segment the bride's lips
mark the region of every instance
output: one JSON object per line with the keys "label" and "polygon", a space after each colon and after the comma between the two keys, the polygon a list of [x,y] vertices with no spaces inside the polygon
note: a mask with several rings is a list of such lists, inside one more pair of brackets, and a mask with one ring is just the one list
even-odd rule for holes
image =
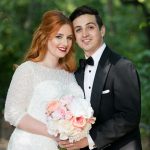
{"label": "bride's lips", "polygon": [[67,48],[63,47],[59,47],[58,49],[62,52],[66,52],[67,50]]}

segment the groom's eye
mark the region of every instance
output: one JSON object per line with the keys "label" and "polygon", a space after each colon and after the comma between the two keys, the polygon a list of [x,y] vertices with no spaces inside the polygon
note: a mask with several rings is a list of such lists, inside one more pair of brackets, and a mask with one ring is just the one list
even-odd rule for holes
{"label": "groom's eye", "polygon": [[92,26],[88,26],[89,31],[90,30],[94,29],[94,26],[90,25]]}
{"label": "groom's eye", "polygon": [[76,33],[81,31],[81,28],[78,28],[76,29],[75,30]]}

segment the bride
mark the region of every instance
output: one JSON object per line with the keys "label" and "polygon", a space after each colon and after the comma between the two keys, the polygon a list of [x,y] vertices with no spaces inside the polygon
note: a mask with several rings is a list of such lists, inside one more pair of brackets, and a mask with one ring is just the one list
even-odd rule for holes
{"label": "bride", "polygon": [[41,23],[35,32],[33,38],[31,46],[25,58],[25,62],[18,66],[12,78],[8,92],[5,105],[5,120],[9,122],[12,125],[16,127],[10,138],[7,150],[58,150],[58,146],[56,137],[49,135],[47,131],[45,111],[46,106],[47,102],[52,100],[57,99],[65,95],[71,94],[77,97],[84,97],[83,93],[81,89],[76,82],[76,81],[72,72],[74,72],[76,68],[73,47],[73,42],[74,38],[71,23],[68,18],[64,16],[61,12],[57,11],[47,11],[43,16]]}

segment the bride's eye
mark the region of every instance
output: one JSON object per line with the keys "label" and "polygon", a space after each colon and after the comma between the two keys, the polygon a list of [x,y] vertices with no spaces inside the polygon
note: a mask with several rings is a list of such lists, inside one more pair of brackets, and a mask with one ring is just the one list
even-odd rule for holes
{"label": "bride's eye", "polygon": [[56,35],[56,37],[57,39],[61,39],[63,37],[60,35]]}
{"label": "bride's eye", "polygon": [[72,38],[74,37],[70,36],[68,37],[67,38],[67,39],[72,41],[74,39]]}

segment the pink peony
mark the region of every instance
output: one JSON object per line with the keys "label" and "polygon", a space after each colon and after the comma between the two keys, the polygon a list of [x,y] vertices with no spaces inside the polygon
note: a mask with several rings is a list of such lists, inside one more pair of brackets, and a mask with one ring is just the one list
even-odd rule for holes
{"label": "pink peony", "polygon": [[95,120],[95,119],[93,116],[93,110],[89,102],[84,99],[80,98],[76,98],[73,96],[70,95],[62,97],[60,99],[51,101],[48,104],[46,110],[47,121],[48,133],[55,136],[58,135],[61,140],[64,140],[69,139],[70,142],[77,141],[78,141],[84,137],[86,137],[88,134],[92,124],[94,124]]}
{"label": "pink peony", "polygon": [[57,110],[59,114],[61,119],[64,119],[67,112],[67,111],[66,107],[62,107],[64,106],[61,107]]}
{"label": "pink peony", "polygon": [[65,119],[70,120],[73,116],[71,112],[69,111],[67,111],[65,117]]}
{"label": "pink peony", "polygon": [[73,96],[65,96],[61,98],[60,101],[62,104],[63,105],[67,105],[71,103],[73,99]]}

